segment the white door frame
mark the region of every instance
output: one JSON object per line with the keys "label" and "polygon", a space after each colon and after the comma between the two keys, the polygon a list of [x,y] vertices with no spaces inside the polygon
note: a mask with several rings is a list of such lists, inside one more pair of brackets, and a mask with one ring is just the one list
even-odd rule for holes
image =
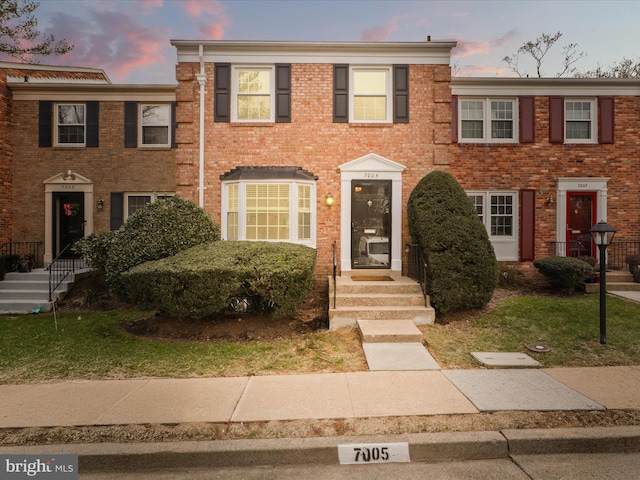
{"label": "white door frame", "polygon": [[406,167],[376,154],[371,153],[337,167],[341,174],[341,192],[340,253],[340,267],[342,272],[348,272],[352,271],[351,260],[351,237],[352,233],[351,222],[351,207],[352,203],[351,192],[352,180],[391,180],[392,184],[391,195],[391,256],[390,267],[392,271],[402,271],[402,173]]}

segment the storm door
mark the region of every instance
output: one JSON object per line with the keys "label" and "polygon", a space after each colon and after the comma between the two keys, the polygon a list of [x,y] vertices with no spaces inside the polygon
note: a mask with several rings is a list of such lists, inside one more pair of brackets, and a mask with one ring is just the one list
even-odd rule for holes
{"label": "storm door", "polygon": [[567,192],[567,233],[566,237],[567,245],[567,256],[575,257],[586,256],[595,256],[595,246],[592,242],[592,238],[589,231],[596,222],[596,192]]}
{"label": "storm door", "polygon": [[392,180],[351,180],[351,268],[390,268],[391,254],[391,202]]}
{"label": "storm door", "polygon": [[[53,249],[52,253],[54,258],[58,257],[65,248],[84,237],[85,219],[85,210],[84,193],[77,193],[55,192],[52,195],[53,210],[52,223],[53,231],[52,233]],[[64,253],[64,258],[73,258],[78,256],[68,249]]]}

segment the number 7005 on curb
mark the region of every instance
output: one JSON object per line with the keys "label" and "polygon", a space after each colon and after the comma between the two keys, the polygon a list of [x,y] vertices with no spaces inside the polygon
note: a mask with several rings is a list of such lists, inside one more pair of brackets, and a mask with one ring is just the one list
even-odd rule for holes
{"label": "number 7005 on curb", "polygon": [[340,464],[362,464],[410,462],[408,443],[365,444],[356,444],[338,445],[339,460]]}

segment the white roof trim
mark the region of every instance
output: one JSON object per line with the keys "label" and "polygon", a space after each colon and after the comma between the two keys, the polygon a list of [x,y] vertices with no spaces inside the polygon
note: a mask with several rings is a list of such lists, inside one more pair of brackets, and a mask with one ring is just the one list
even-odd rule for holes
{"label": "white roof trim", "polygon": [[339,166],[338,169],[342,172],[366,172],[375,171],[380,172],[384,171],[389,172],[401,172],[407,167],[403,165],[381,156],[374,153],[368,154]]}
{"label": "white roof trim", "polygon": [[454,77],[451,81],[451,90],[453,95],[470,96],[517,96],[521,95],[544,96],[551,95],[574,96],[640,96],[640,79],[602,79],[590,78],[586,79],[570,78],[518,78]]}
{"label": "white roof trim", "polygon": [[253,63],[330,63],[387,64],[438,64],[449,65],[451,52],[456,42],[272,42],[226,41],[171,40],[171,44],[176,47],[178,62],[200,62],[199,47],[203,47],[204,62]]}

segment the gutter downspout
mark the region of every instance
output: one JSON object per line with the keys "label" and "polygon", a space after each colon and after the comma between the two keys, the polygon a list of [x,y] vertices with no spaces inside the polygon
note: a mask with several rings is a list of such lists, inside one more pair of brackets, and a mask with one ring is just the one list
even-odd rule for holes
{"label": "gutter downspout", "polygon": [[196,75],[200,88],[199,101],[199,181],[198,190],[199,206],[204,209],[204,178],[205,132],[205,86],[207,77],[205,73],[204,62],[203,45],[199,44],[200,73]]}

